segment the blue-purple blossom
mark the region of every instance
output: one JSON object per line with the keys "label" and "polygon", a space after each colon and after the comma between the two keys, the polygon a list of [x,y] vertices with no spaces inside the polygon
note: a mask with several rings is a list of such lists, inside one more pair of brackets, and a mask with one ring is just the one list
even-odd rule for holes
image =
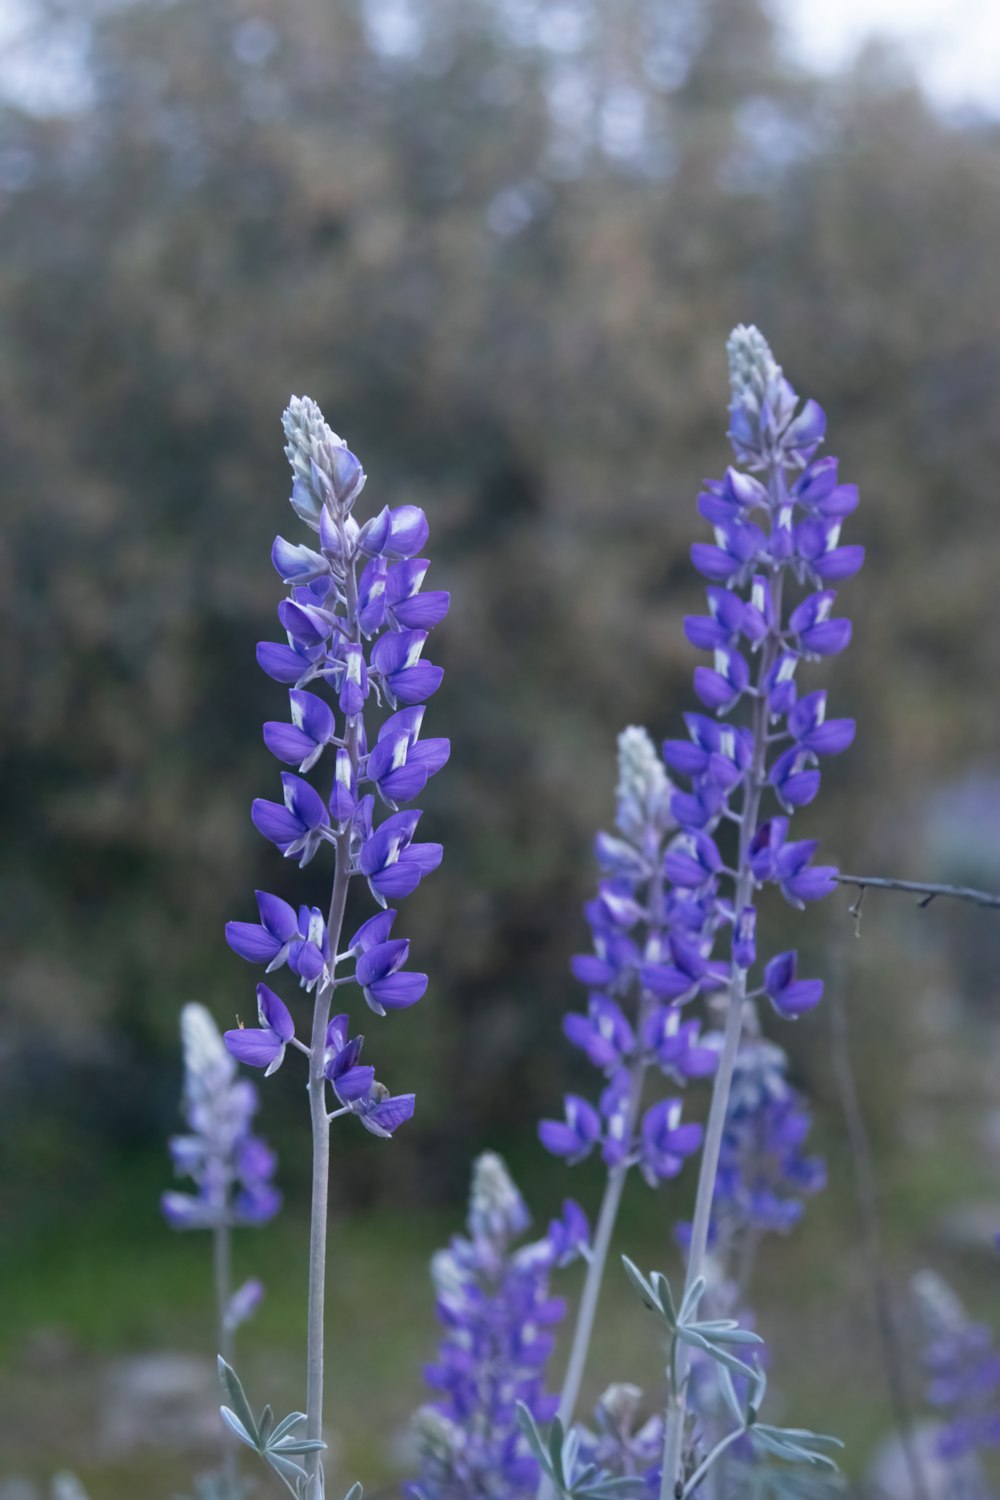
{"label": "blue-purple blossom", "polygon": [[[823,1159],[805,1154],[806,1141],[811,1127],[811,1115],[801,1095],[786,1080],[787,1057],[782,1048],[760,1038],[746,1038],[737,1056],[720,1154],[712,1212],[711,1235],[714,1253],[719,1258],[749,1237],[771,1232],[786,1233],[801,1221],[805,1199],[826,1187],[826,1171]],[[681,1226],[677,1237],[686,1243],[688,1226]]]}
{"label": "blue-purple blossom", "polygon": [[928,1403],[940,1414],[941,1425],[936,1438],[936,1448],[941,1460],[950,1465],[1000,1445],[1000,1356],[988,1327],[970,1320],[957,1296],[937,1274],[926,1270],[914,1279],[913,1287],[923,1333],[922,1363],[924,1368]]}
{"label": "blue-purple blossom", "polygon": [[663,1443],[663,1423],[660,1414],[646,1412],[642,1389],[634,1385],[621,1382],[608,1386],[593,1409],[593,1427],[579,1426],[581,1463],[594,1465],[601,1474],[616,1479],[631,1478],[645,1482],[651,1500],[659,1493],[660,1462]]}
{"label": "blue-purple blossom", "polygon": [[428,1500],[526,1500],[535,1493],[540,1475],[517,1420],[516,1403],[523,1402],[538,1423],[547,1423],[556,1412],[557,1400],[545,1390],[545,1370],[554,1342],[551,1330],[564,1316],[565,1304],[549,1292],[550,1270],[584,1248],[585,1222],[577,1206],[568,1204],[545,1238],[515,1247],[530,1223],[527,1210],[500,1157],[487,1152],[475,1161],[466,1236],[458,1236],[432,1259],[432,1273],[437,1295],[437,1314],[444,1331],[436,1359],[425,1371],[436,1397],[415,1415],[414,1433],[421,1460],[420,1475],[409,1491]]}
{"label": "blue-purple blossom", "polygon": [[250,1128],[258,1104],[257,1091],[249,1081],[238,1077],[236,1067],[207,1009],[193,1002],[182,1009],[181,1024],[185,1068],[182,1107],[189,1133],[171,1138],[169,1145],[176,1172],[194,1181],[196,1192],[165,1191],[160,1207],[171,1226],[178,1229],[213,1229],[231,1225],[266,1223],[281,1205],[281,1196],[272,1183],[277,1161],[272,1151]]}
{"label": "blue-purple blossom", "polygon": [[[291,509],[313,534],[307,544],[276,537],[271,561],[289,591],[276,610],[287,642],[260,642],[256,654],[263,671],[289,688],[287,717],[265,723],[264,742],[281,764],[282,801],[257,798],[250,813],[256,828],[286,856],[303,865],[332,850],[340,892],[326,916],[321,908],[295,907],[278,895],[257,892],[258,920],[227,923],[226,940],[238,955],[272,973],[286,966],[306,991],[315,991],[320,1024],[325,1026],[335,985],[356,984],[367,1007],[379,1016],[414,1006],[426,992],[427,975],[408,971],[409,939],[391,936],[394,908],[364,922],[343,950],[344,881],[366,885],[381,908],[410,894],[442,860],[441,844],[416,841],[420,810],[405,807],[444,765],[451,751],[447,739],[421,737],[425,701],[439,687],[443,672],[424,655],[429,631],[447,614],[449,594],[422,588],[431,564],[417,555],[429,536],[426,518],[417,506],[386,507],[363,522],[353,512],[366,481],[362,466],[308,398],[293,398],[283,418],[292,473]],[[359,1064],[360,1039],[348,1042],[345,1017],[329,1023],[325,1058],[314,1063],[314,1078],[330,1082],[342,1113],[354,1114],[369,1132],[388,1137],[413,1114],[413,1095],[391,1095],[368,1064]],[[236,1027],[225,1034],[231,1056],[271,1074],[281,1063],[289,1044],[309,1052],[282,997],[263,984],[258,989],[259,1027]],[[375,812],[380,803],[390,810],[380,821]]]}
{"label": "blue-purple blossom", "polygon": [[[700,1045],[700,1024],[696,1019],[682,1020],[682,1006],[699,994],[718,988],[726,978],[722,967],[709,958],[715,915],[697,894],[722,860],[711,838],[695,836],[682,848],[677,842],[676,790],[647,732],[633,726],[620,734],[615,834],[600,833],[594,845],[602,874],[596,897],[585,905],[594,949],[572,958],[572,973],[590,990],[585,1014],[571,1013],[563,1022],[567,1038],[604,1077],[596,1107],[580,1094],[566,1096],[564,1120],[542,1120],[538,1135],[547,1150],[575,1164],[597,1147],[612,1170],[639,1164],[649,1182],[672,1176],[701,1141],[701,1127],[681,1125],[679,1101],[651,1101],[643,1119],[642,1106],[649,1078],[659,1071],[678,1082],[713,1071],[716,1053]],[[666,887],[666,861],[672,848],[684,893]],[[712,746],[717,742],[716,726],[708,720]]]}
{"label": "blue-purple blossom", "polygon": [[269,1076],[278,1069],[283,1061],[287,1044],[294,1038],[294,1022],[284,1002],[265,984],[258,984],[257,989],[258,1016],[261,1024],[259,1028],[240,1027],[226,1032],[224,1036],[225,1045],[230,1055],[249,1066],[265,1068],[265,1076]]}

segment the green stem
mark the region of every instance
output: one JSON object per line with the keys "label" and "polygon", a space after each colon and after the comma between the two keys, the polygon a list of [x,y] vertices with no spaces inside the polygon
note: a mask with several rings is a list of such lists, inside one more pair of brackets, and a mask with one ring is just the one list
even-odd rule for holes
{"label": "green stem", "polygon": [[[330,1150],[330,1124],[327,1108],[325,1066],[326,1036],[336,983],[334,975],[341,939],[351,872],[351,833],[349,828],[336,836],[334,877],[327,923],[327,938],[331,957],[329,981],[317,991],[312,1025],[308,1091],[313,1145],[307,1329],[307,1437],[323,1440],[326,1252],[327,1246]],[[354,641],[359,639],[357,620],[357,590],[354,563],[346,566],[344,582],[348,628]],[[306,1456],[308,1500],[323,1500],[324,1484],[321,1450]],[[358,759],[358,726],[352,723],[345,734],[346,745],[356,771]],[[346,555],[347,545],[341,526],[341,541]]]}

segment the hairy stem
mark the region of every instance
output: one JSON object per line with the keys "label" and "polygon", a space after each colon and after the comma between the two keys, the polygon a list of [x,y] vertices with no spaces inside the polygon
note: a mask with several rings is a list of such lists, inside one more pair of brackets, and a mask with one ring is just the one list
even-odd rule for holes
{"label": "hairy stem", "polygon": [[[629,1164],[621,1163],[610,1169],[601,1203],[591,1254],[577,1316],[572,1346],[561,1393],[558,1414],[565,1429],[570,1425],[578,1397],[589,1349],[600,1291]],[[626,1140],[632,1137],[639,1111],[646,1065],[640,1062],[634,1066],[626,1116]]]}
{"label": "hairy stem", "polygon": [[[323,1440],[326,1251],[327,1243],[330,1147],[330,1122],[328,1118],[325,1069],[326,1036],[335,988],[335,971],[340,948],[351,870],[351,832],[349,827],[336,836],[334,876],[327,922],[328,950],[331,956],[329,981],[317,991],[312,1025],[308,1088],[313,1146],[307,1330],[307,1437]],[[358,640],[356,580],[353,563],[345,569],[345,598],[350,639]],[[324,1488],[322,1453],[318,1451],[307,1456],[308,1500],[323,1500]],[[358,759],[358,725],[352,722],[346,733],[346,745],[356,772]],[[346,540],[341,529],[342,545],[346,554]]]}
{"label": "hairy stem", "polygon": [[[748,973],[732,957],[727,1010],[723,1046],[716,1072],[702,1153],[685,1284],[685,1296],[705,1273],[708,1239],[721,1147],[743,1025]],[[761,797],[766,778],[768,704],[762,686],[775,660],[778,647],[773,633],[762,648],[757,695],[753,702],[752,723],[753,747],[751,763],[743,789],[734,906],[736,919],[753,895],[754,881],[749,862],[750,845],[756,830]],[[678,1343],[675,1370],[667,1407],[660,1500],[679,1500],[683,1493],[683,1440],[686,1417],[690,1361],[688,1345]],[[782,576],[777,573],[774,589],[774,618],[781,619]]]}

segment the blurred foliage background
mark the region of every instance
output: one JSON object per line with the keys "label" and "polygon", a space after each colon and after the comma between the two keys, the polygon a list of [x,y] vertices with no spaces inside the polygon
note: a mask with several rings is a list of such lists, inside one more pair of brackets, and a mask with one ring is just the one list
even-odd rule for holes
{"label": "blurred foliage background", "polygon": [[[406,909],[429,997],[369,1037],[383,1078],[418,1093],[418,1118],[390,1147],[345,1131],[335,1144],[336,1241],[332,1325],[346,1340],[330,1398],[344,1466],[391,1476],[433,1334],[424,1257],[459,1222],[472,1151],[489,1143],[505,1149],[543,1220],[567,1191],[593,1206],[599,1179],[539,1161],[533,1129],[574,1075],[559,1021],[580,999],[566,961],[583,940],[593,830],[611,817],[614,735],[633,720],[662,737],[688,704],[693,655],[680,630],[700,591],[687,557],[699,481],[727,463],[725,335],[738,320],[759,323],[798,389],[823,401],[843,474],[863,487],[851,538],[867,544],[868,567],[846,593],[856,644],[829,675],[836,711],[857,716],[859,740],[803,819],[846,868],[1000,884],[997,579],[1000,574],[1000,125],[940,117],[892,51],[870,47],[846,73],[819,80],[792,63],[762,0],[77,0],[39,10],[39,43],[61,37],[75,60],[65,97],[48,110],[0,105],[0,410],[5,524],[0,542],[3,1004],[0,1058],[3,1204],[0,1473],[35,1478],[73,1462],[100,1496],[167,1497],[192,1469],[189,1457],[110,1440],[101,1395],[145,1349],[211,1350],[204,1244],[160,1227],[156,1197],[170,1177],[163,1137],[177,1126],[179,1005],[197,996],[225,1023],[252,1010],[252,977],[221,940],[224,919],[251,917],[254,885],[302,899],[322,889],[323,869],[285,870],[249,825],[248,802],[276,785],[259,724],[279,714],[281,690],[256,670],[253,643],[276,634],[270,540],[290,523],[279,417],[290,392],[311,393],[366,464],[372,503],[421,503],[432,522],[433,585],[453,590],[452,616],[434,643],[448,676],[428,713],[454,754],[424,803],[446,863]],[[858,942],[845,897],[794,924],[810,963],[844,971],[857,1070],[877,1152],[889,1255],[898,1281],[925,1260],[947,1269],[981,1312],[1000,1312],[990,1233],[1000,1215],[999,924],[987,914],[869,898]],[[843,1428],[859,1473],[888,1420],[823,1011],[780,1034],[815,1105],[832,1188],[763,1273],[758,1312],[801,1420]],[[296,1401],[307,1169],[302,1093],[293,1066],[268,1085],[262,1130],[280,1146],[287,1214],[239,1250],[272,1290],[247,1350],[246,1367]],[[604,1377],[657,1379],[657,1353],[627,1296],[612,1286],[603,1337]],[[631,1245],[670,1260],[668,1225],[691,1189],[652,1197],[637,1185],[626,1212]]]}

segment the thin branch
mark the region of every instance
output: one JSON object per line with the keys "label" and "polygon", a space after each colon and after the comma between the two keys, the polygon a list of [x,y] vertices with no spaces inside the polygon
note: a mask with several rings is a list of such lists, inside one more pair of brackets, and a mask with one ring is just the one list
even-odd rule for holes
{"label": "thin branch", "polygon": [[930,1491],[914,1435],[914,1424],[904,1372],[905,1365],[890,1286],[883,1261],[878,1193],[872,1150],[859,1096],[851,1058],[846,995],[846,963],[842,943],[836,943],[831,952],[828,1000],[831,1034],[831,1060],[834,1079],[844,1117],[854,1167],[862,1241],[881,1344],[888,1393],[904,1461],[909,1477],[913,1500],[930,1500]]}
{"label": "thin branch", "polygon": [[918,904],[922,909],[938,898],[953,899],[992,909],[1000,909],[1000,894],[964,887],[945,884],[911,881],[890,877],[862,876],[844,873],[840,873],[834,877],[838,884],[856,888],[859,893],[857,901],[851,909],[853,915],[860,917],[861,903],[867,888],[900,892],[916,895],[922,898]]}

